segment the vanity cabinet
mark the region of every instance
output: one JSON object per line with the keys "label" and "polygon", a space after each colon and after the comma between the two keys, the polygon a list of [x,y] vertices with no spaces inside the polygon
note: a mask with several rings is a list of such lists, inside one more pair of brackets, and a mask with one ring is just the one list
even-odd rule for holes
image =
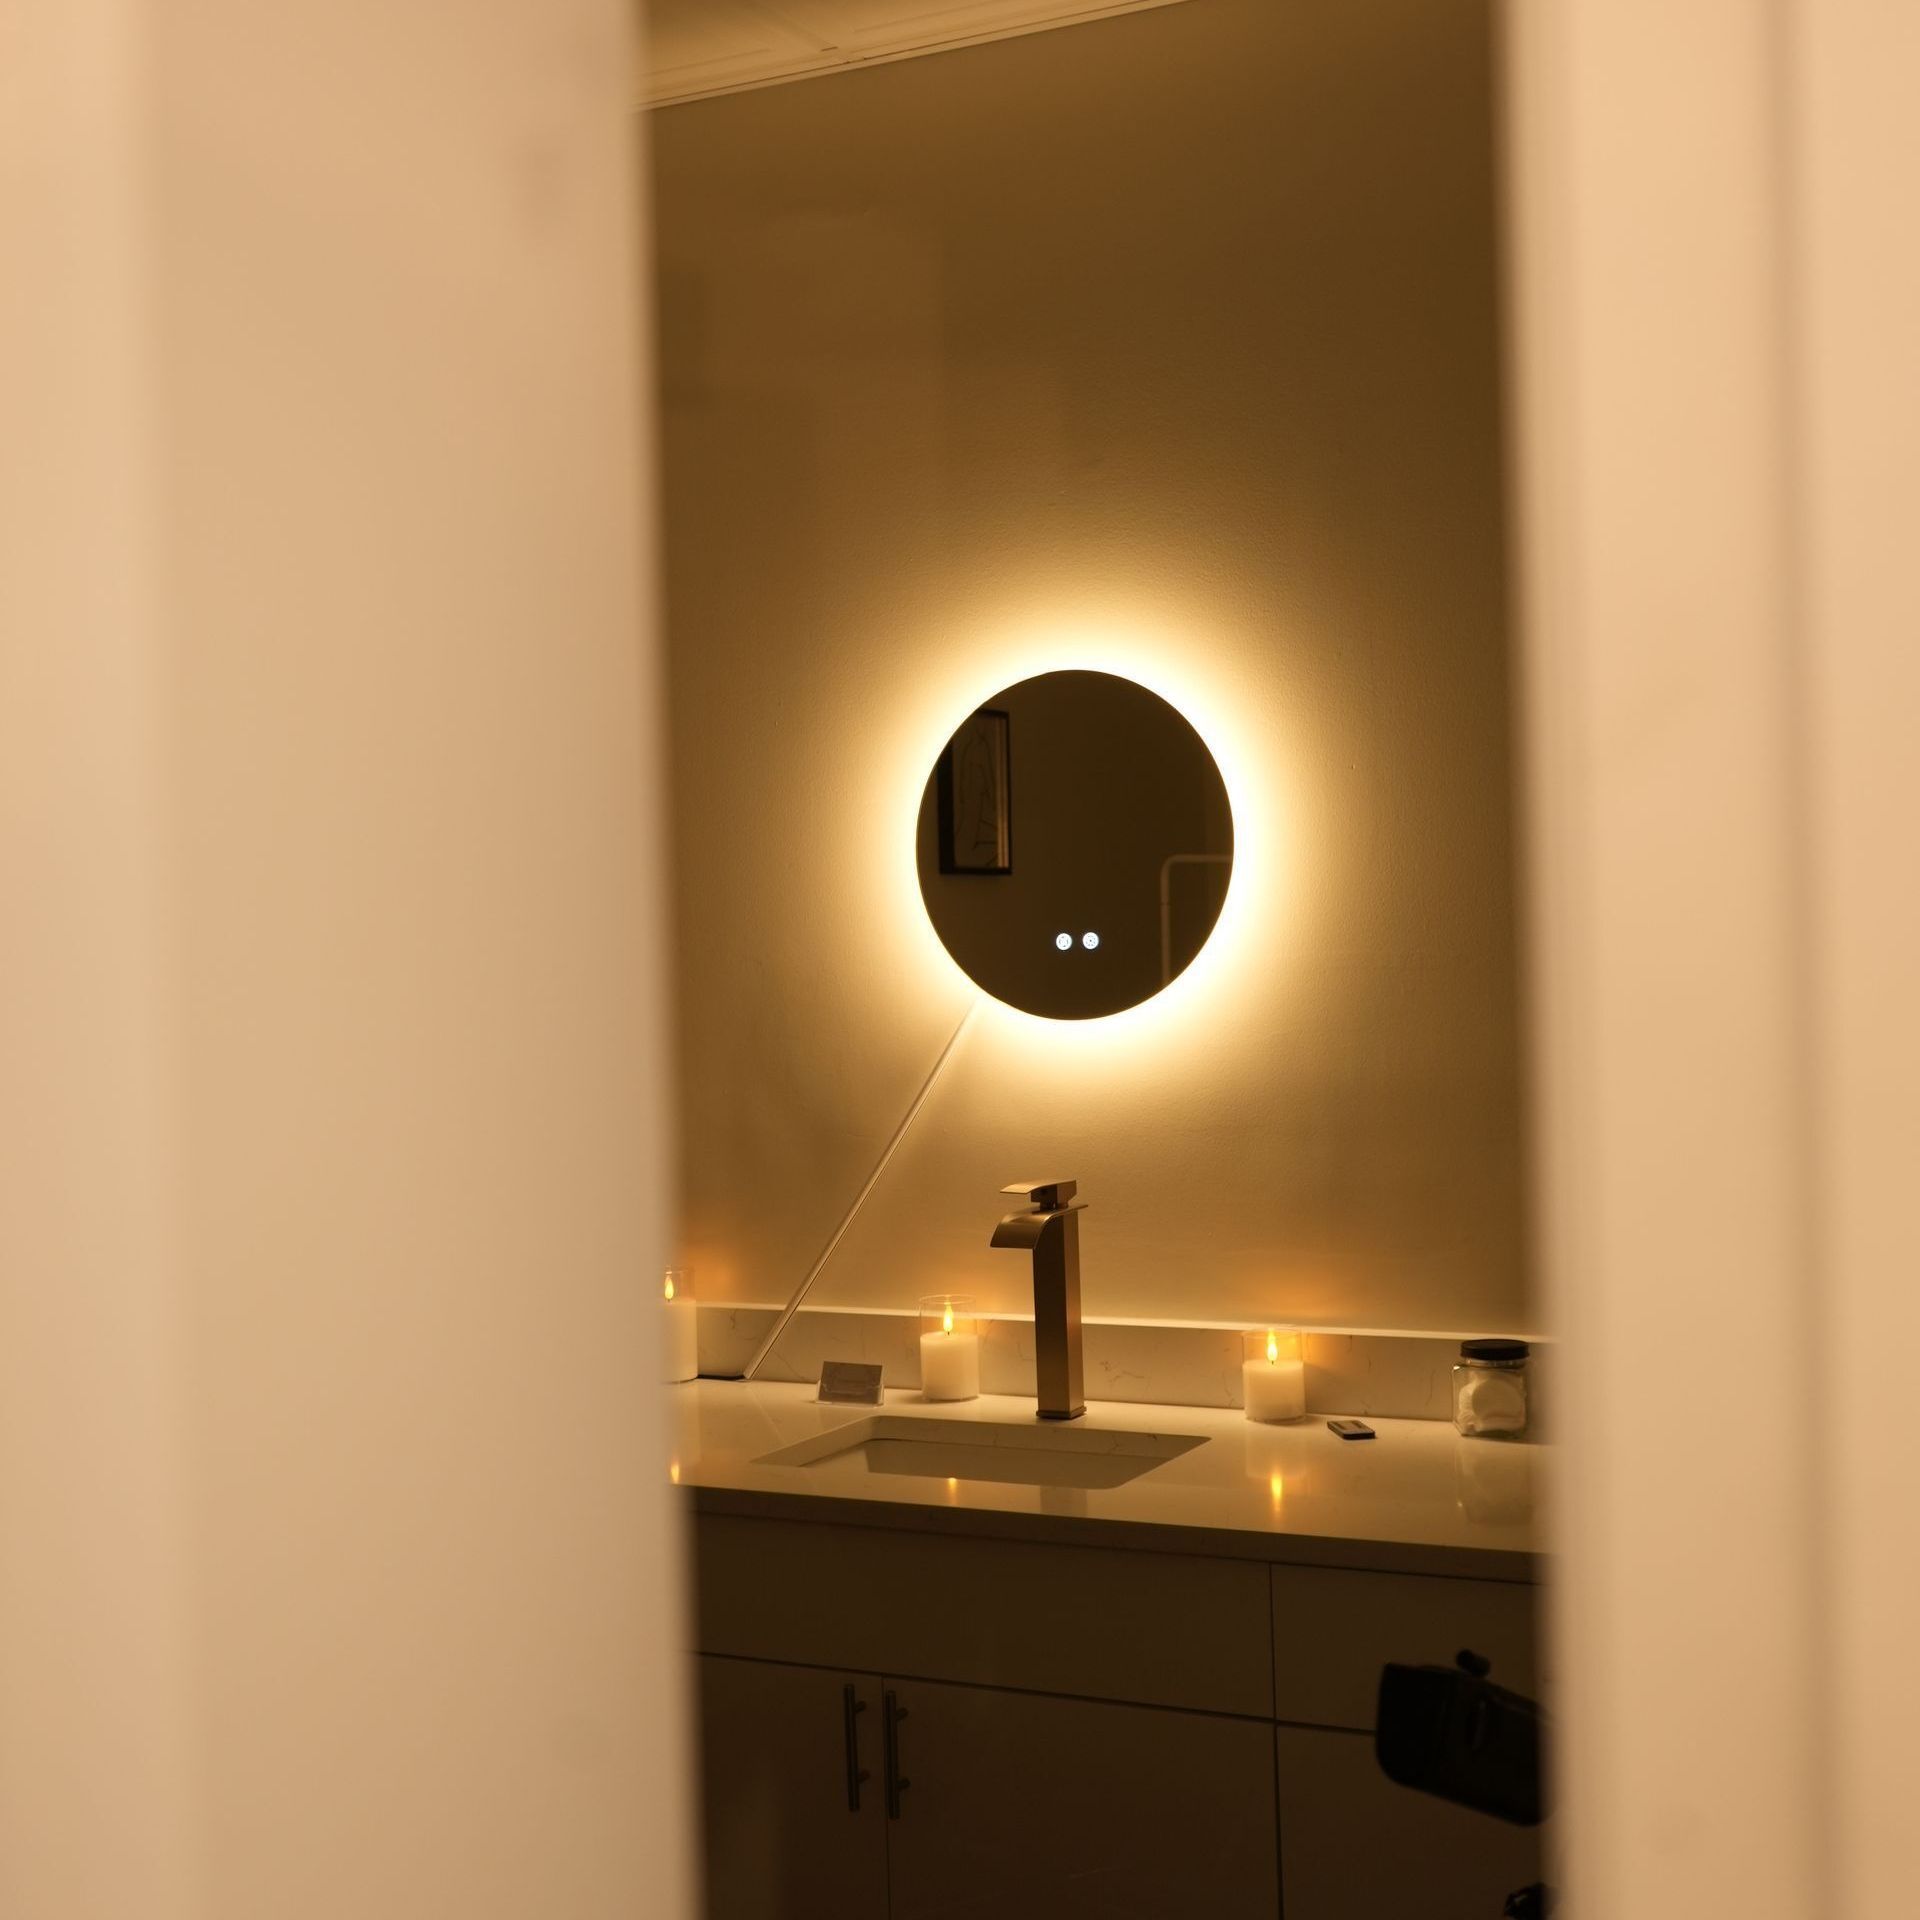
{"label": "vanity cabinet", "polygon": [[1541,1836],[1392,1784],[1379,1770],[1369,1734],[1280,1726],[1275,1729],[1276,1763],[1282,1812],[1281,1853],[1285,1920],[1498,1920],[1509,1894],[1542,1878]]}
{"label": "vanity cabinet", "polygon": [[735,1920],[887,1920],[889,1909],[882,1747],[884,1690],[876,1676],[704,1655],[696,1661],[705,1831],[704,1864],[709,1914]]}
{"label": "vanity cabinet", "polygon": [[[909,1528],[701,1512],[695,1522],[710,1920],[793,1920],[883,1913],[900,1920],[1190,1920],[1482,1920],[1496,1920],[1507,1892],[1541,1878],[1538,1837],[1391,1785],[1372,1758],[1373,1696],[1384,1661],[1447,1662],[1465,1645],[1487,1654],[1509,1685],[1533,1687],[1533,1588],[1521,1581],[1280,1565],[1248,1558],[937,1533]],[[847,1753],[871,1775],[853,1807]],[[851,1750],[845,1738],[849,1700],[862,1705]],[[900,1788],[888,1791],[889,1718]]]}
{"label": "vanity cabinet", "polygon": [[887,1834],[893,1920],[1010,1920],[1010,1916],[1045,1915],[1050,1920],[1183,1920],[1274,1920],[1278,1904],[1273,1757],[1269,1726],[1248,1720],[916,1681],[889,1682],[907,1716],[898,1733],[901,1768],[910,1782]]}
{"label": "vanity cabinet", "polygon": [[705,1651],[1266,1718],[1272,1718],[1270,1586],[1262,1563],[818,1522],[702,1514],[695,1529],[698,1647]]}
{"label": "vanity cabinet", "polygon": [[1285,1567],[1272,1570],[1274,1719],[1370,1733],[1374,1725],[1381,1666],[1386,1663],[1451,1666],[1460,1650],[1471,1649],[1492,1662],[1492,1677],[1505,1687],[1537,1699],[1545,1685],[1536,1653],[1535,1588],[1518,1583],[1312,1567]]}
{"label": "vanity cabinet", "polygon": [[1267,1725],[1253,1721],[706,1655],[698,1657],[707,1906],[715,1920],[998,1920],[1033,1912],[1057,1920],[1186,1920],[1199,1890],[1218,1920],[1272,1920],[1278,1901],[1273,1750]]}

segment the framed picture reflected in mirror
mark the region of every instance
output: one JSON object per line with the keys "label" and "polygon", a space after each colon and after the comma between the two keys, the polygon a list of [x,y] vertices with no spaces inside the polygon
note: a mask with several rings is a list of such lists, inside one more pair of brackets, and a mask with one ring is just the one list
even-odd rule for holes
{"label": "framed picture reflected in mirror", "polygon": [[944,874],[1006,875],[1012,873],[1010,714],[1005,710],[981,707],[959,726],[937,764],[936,777],[940,871]]}

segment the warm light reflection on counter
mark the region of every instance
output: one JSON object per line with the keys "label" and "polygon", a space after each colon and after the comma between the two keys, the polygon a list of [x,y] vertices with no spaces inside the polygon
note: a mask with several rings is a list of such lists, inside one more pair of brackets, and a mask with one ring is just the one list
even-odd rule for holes
{"label": "warm light reflection on counter", "polygon": [[679,1460],[672,1460],[669,1465],[669,1479],[672,1484],[679,1485],[681,1477],[681,1466]]}

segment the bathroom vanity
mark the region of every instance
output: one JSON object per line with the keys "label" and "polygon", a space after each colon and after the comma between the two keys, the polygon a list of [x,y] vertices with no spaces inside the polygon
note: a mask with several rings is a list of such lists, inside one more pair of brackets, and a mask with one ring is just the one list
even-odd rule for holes
{"label": "bathroom vanity", "polygon": [[1370,1741],[1379,1671],[1385,1661],[1448,1663],[1462,1647],[1487,1655],[1504,1684],[1538,1694],[1535,1506],[1541,1449],[1462,1440],[1442,1422],[1378,1420],[1376,1441],[1343,1444],[1319,1420],[1262,1428],[1225,1409],[1094,1403],[1071,1428],[1036,1429],[1032,1401],[988,1396],[955,1409],[895,1393],[880,1413],[818,1406],[806,1385],[704,1382],[677,1389],[675,1475],[687,1494],[698,1578],[693,1634],[703,1732],[709,1910],[716,1920],[795,1916],[1221,1916],[1237,1920],[1494,1920],[1508,1892],[1540,1877],[1540,1838],[1391,1785],[1377,1769]]}

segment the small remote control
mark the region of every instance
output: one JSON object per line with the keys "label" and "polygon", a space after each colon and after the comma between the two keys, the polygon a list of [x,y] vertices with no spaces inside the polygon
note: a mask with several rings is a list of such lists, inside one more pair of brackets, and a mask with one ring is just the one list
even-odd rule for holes
{"label": "small remote control", "polygon": [[1337,1419],[1328,1421],[1329,1430],[1344,1440],[1365,1440],[1375,1438],[1375,1430],[1364,1421],[1347,1419]]}

